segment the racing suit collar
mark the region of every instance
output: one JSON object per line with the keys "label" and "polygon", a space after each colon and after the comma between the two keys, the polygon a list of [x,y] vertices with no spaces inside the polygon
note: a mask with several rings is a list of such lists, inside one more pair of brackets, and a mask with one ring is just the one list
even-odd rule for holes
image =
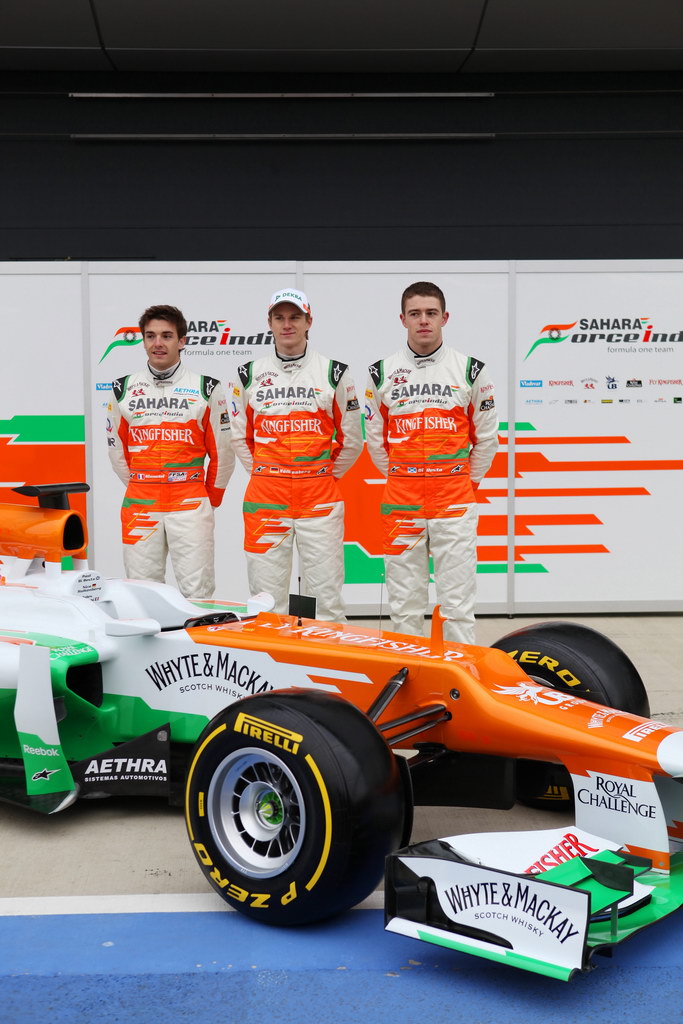
{"label": "racing suit collar", "polygon": [[180,359],[178,362],[171,367],[163,371],[156,371],[148,361],[148,369],[152,377],[156,380],[167,380],[174,376],[179,369],[181,364]]}
{"label": "racing suit collar", "polygon": [[157,387],[176,386],[184,375],[184,368],[180,360],[175,366],[161,372],[155,370],[147,363],[146,372],[149,380]]}
{"label": "racing suit collar", "polygon": [[310,349],[307,343],[303,353],[297,356],[290,357],[281,355],[275,347],[274,351],[276,367],[284,372],[293,372],[298,369],[303,367],[310,361]]}
{"label": "racing suit collar", "polygon": [[445,354],[445,346],[443,341],[440,346],[430,354],[424,356],[417,353],[407,344],[405,351],[407,357],[416,368],[420,368],[424,366],[436,365],[442,360]]}

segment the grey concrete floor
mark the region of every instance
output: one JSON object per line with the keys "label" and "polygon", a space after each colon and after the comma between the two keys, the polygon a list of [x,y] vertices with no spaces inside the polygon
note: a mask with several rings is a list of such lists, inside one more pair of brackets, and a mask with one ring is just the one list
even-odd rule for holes
{"label": "grey concrete floor", "polygon": [[[24,897],[207,893],[208,886],[196,865],[187,840],[182,812],[156,800],[141,798],[115,798],[99,801],[81,801],[62,813],[47,818],[7,805],[0,805],[0,826],[2,833],[0,868],[0,898]],[[597,616],[489,617],[478,619],[477,643],[487,645],[523,625],[553,618],[570,618],[605,633],[624,649],[641,673],[650,697],[652,718],[683,727],[683,615]],[[510,811],[417,807],[412,841],[467,832],[556,827],[572,821],[571,816],[531,810],[518,805]],[[355,620],[369,625],[374,620]]]}

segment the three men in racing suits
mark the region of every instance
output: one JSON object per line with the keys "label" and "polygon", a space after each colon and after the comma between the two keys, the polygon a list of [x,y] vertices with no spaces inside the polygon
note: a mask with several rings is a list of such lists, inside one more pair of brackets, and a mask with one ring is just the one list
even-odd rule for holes
{"label": "three men in racing suits", "polygon": [[275,341],[274,351],[263,359],[241,364],[233,391],[232,430],[235,451],[250,476],[244,499],[245,547],[251,593],[266,590],[275,598],[275,612],[287,613],[294,540],[298,549],[304,592],[317,600],[316,618],[341,622],[346,620],[341,588],[344,580],[343,503],[337,481],[358,457],[363,445],[359,403],[347,366],[311,350],[307,342],[312,319],[307,296],[295,288],[284,288],[272,295],[267,319]]}
{"label": "three men in racing suits", "polygon": [[[214,508],[219,506],[234,466],[229,413],[223,387],[217,379],[187,371],[181,362],[181,353],[186,341],[187,325],[182,313],[174,306],[158,305],[148,308],[138,322],[149,362],[145,369],[114,381],[107,425],[109,455],[115,472],[127,486],[121,512],[124,564],[127,577],[163,582],[168,552],[180,591],[188,598],[212,597],[214,589]],[[208,455],[206,477],[204,466]]]}
{"label": "three men in racing suits", "polygon": [[475,644],[474,609],[476,590],[476,546],[477,512],[475,490],[490,466],[498,446],[494,390],[485,364],[443,345],[442,330],[449,318],[442,290],[430,282],[416,282],[403,292],[401,320],[407,331],[407,345],[388,358],[372,364],[366,395],[366,434],[370,456],[387,480],[381,505],[385,572],[393,628],[400,632],[422,635],[427,608],[431,553],[438,600],[445,618],[444,637],[462,643]]}

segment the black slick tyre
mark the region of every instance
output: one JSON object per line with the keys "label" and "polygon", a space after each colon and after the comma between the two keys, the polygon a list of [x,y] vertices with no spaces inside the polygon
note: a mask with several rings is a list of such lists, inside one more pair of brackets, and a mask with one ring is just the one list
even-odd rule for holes
{"label": "black slick tyre", "polygon": [[189,837],[197,861],[210,884],[234,908],[251,917],[271,924],[298,925],[332,916],[360,902],[373,890],[383,873],[385,857],[402,842],[406,810],[406,790],[395,756],[370,720],[350,703],[332,695],[293,690],[245,698],[218,714],[199,736],[190,765],[186,788],[186,817]]}
{"label": "black slick tyre", "polygon": [[[608,707],[649,718],[649,704],[645,688],[638,672],[628,657],[613,641],[589,627],[569,622],[547,622],[523,627],[503,637],[491,646],[508,653],[535,682]],[[530,761],[519,761],[517,776],[517,794],[520,801],[532,807],[566,810],[574,806],[570,775],[562,765]]]}

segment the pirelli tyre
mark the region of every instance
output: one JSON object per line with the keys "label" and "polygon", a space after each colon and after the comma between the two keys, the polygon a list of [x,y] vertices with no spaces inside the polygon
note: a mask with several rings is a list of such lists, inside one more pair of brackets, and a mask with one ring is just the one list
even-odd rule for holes
{"label": "pirelli tyre", "polygon": [[[649,704],[645,688],[638,672],[628,657],[613,641],[589,627],[569,622],[547,622],[523,627],[505,636],[492,646],[508,653],[533,680],[550,688],[567,692],[586,700],[649,718]],[[517,773],[517,796],[520,801],[532,807],[568,810],[574,805],[570,775],[562,765],[520,760]]]}
{"label": "pirelli tyre", "polygon": [[189,837],[196,858],[209,883],[234,909],[268,924],[297,925],[326,918],[354,906],[372,892],[383,874],[385,857],[402,843],[409,800],[397,760],[368,717],[341,697],[308,691],[291,690],[248,697],[226,709],[213,719],[198,739],[190,764],[186,787],[186,818]]}

